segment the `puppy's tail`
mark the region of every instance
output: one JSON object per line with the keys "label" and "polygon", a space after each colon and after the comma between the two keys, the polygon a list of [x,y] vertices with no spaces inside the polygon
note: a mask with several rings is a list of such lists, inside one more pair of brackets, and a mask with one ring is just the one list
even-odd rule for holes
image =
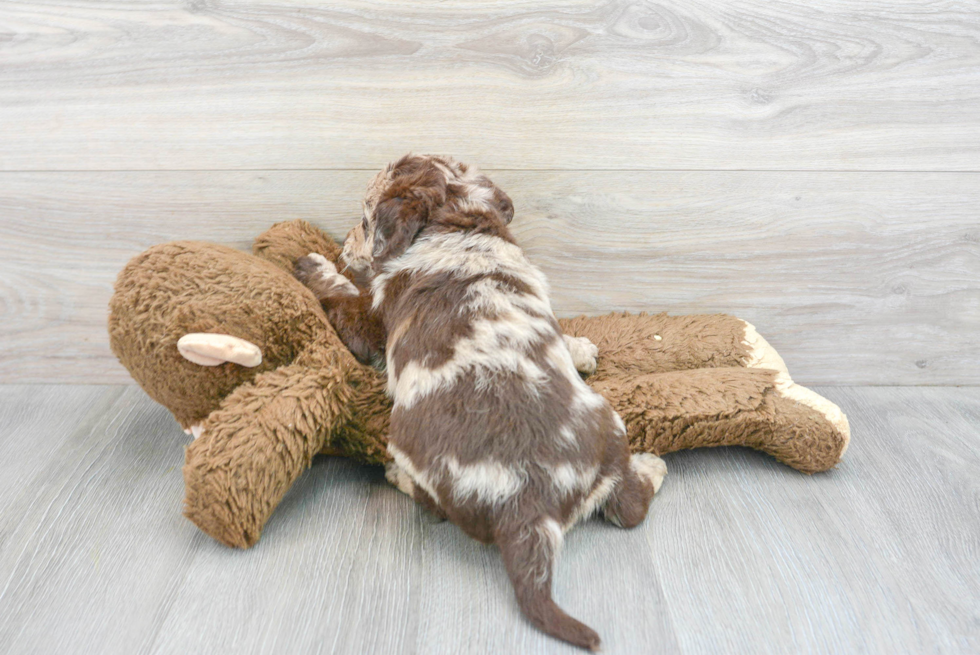
{"label": "puppy's tail", "polygon": [[533,625],[548,634],[574,645],[595,651],[600,645],[599,635],[590,628],[567,614],[554,602],[551,595],[552,577],[555,562],[563,540],[562,530],[556,520],[546,517],[540,517],[535,519],[499,526],[495,535],[495,540],[500,549],[521,610]]}

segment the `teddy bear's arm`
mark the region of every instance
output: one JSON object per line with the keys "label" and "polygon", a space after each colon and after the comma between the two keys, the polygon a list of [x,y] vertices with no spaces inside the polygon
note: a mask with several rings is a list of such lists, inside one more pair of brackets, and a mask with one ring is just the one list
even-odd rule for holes
{"label": "teddy bear's arm", "polygon": [[323,448],[331,431],[349,422],[352,389],[348,384],[342,367],[338,365],[313,366],[303,363],[285,366],[264,373],[233,391],[204,422],[202,435],[187,447],[184,471],[186,492],[185,515],[206,533],[228,546],[246,548],[257,542],[268,518],[297,477],[308,467],[313,456]]}
{"label": "teddy bear's arm", "polygon": [[256,238],[253,242],[253,254],[272,263],[291,274],[292,275],[296,261],[310,253],[317,253],[335,263],[339,260],[340,248],[334,240],[318,228],[303,220],[294,220],[275,224]]}

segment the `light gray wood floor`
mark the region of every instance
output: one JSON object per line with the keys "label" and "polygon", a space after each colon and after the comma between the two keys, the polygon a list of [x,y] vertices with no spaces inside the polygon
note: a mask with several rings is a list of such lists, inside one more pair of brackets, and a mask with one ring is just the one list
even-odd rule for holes
{"label": "light gray wood floor", "polygon": [[[0,653],[554,653],[575,651],[532,630],[516,609],[498,553],[463,536],[451,524],[433,524],[411,501],[386,484],[380,471],[337,459],[319,458],[277,509],[259,545],[250,551],[229,550],[212,541],[181,516],[183,447],[187,440],[167,413],[133,386],[6,386],[0,393]],[[644,525],[627,532],[594,520],[570,532],[558,571],[555,595],[564,607],[599,630],[607,653],[977,653],[980,647],[980,388],[819,388],[849,414],[855,437],[842,465],[827,474],[805,477],[758,453],[736,448],[668,455],[669,475]]]}

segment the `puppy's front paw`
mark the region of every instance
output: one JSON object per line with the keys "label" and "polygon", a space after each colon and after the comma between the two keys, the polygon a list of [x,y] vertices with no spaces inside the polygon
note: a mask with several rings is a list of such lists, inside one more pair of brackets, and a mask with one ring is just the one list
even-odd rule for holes
{"label": "puppy's front paw", "polygon": [[596,371],[597,364],[596,359],[598,355],[598,348],[587,337],[574,337],[567,335],[563,335],[566,343],[571,353],[576,370],[583,374],[590,375]]}
{"label": "puppy's front paw", "polygon": [[321,268],[327,269],[331,263],[324,257],[316,253],[312,253],[296,260],[293,272],[295,277],[305,285],[311,280],[318,276]]}
{"label": "puppy's front paw", "polygon": [[358,296],[360,292],[352,282],[338,272],[334,263],[317,253],[312,253],[297,260],[294,269],[294,276],[307,287],[311,289],[320,301],[334,298]]}

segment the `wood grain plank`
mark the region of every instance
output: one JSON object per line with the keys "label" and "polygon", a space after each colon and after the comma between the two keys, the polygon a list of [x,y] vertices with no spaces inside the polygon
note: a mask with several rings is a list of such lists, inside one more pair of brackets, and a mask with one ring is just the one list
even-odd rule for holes
{"label": "wood grain plank", "polygon": [[849,388],[820,390],[850,415],[854,438],[842,464],[829,473],[806,477],[751,451],[685,452],[667,457],[670,473],[659,500],[660,513],[648,532],[673,621],[683,652],[808,653],[971,653],[980,646],[980,581],[975,564],[980,548],[980,495],[974,474],[980,463],[980,389]]}
{"label": "wood grain plank", "polygon": [[418,571],[421,554],[419,510],[400,502],[397,491],[387,485],[380,469],[359,466],[347,460],[320,458],[290,491],[268,525],[259,544],[248,551],[231,550],[211,541],[194,545],[197,556],[150,653],[220,652],[253,653],[285,652],[328,653],[408,652],[404,645],[412,641],[419,594]]}
{"label": "wood grain plank", "polygon": [[[255,549],[232,551],[208,539],[180,516],[182,434],[169,416],[133,387],[0,386],[0,445],[14,444],[10,427],[32,437],[37,452],[12,451],[40,462],[22,483],[0,487],[16,493],[0,515],[0,653],[41,652],[85,653],[290,652],[335,653],[572,653],[571,648],[542,636],[519,617],[497,550],[479,545],[448,523],[434,524],[417,506],[386,484],[379,470],[320,457],[285,498]],[[980,464],[980,388],[817,388],[849,413],[855,437],[842,464],[829,473],[806,477],[752,451],[730,448],[669,454],[669,475],[644,524],[626,532],[594,519],[570,531],[558,570],[555,594],[563,606],[601,630],[605,653],[708,653],[973,653],[980,649],[980,570],[980,490],[975,473]]]}
{"label": "wood grain plank", "polygon": [[908,3],[895,0],[800,0],[601,1],[387,3],[345,0],[327,5],[306,0],[162,1],[41,0],[0,5],[0,170],[90,170],[374,168],[406,150],[454,153],[497,169],[695,169],[980,170],[980,26],[975,7],[954,0]]}
{"label": "wood grain plank", "polygon": [[[796,378],[803,384],[980,384],[980,213],[980,175],[956,173],[658,172],[490,171],[497,182],[513,196],[518,210],[513,226],[519,242],[552,281],[555,310],[564,315],[622,310],[685,313],[728,312],[752,321],[784,356]],[[247,249],[252,238],[277,220],[309,219],[340,239],[356,218],[369,171],[263,171],[253,172],[0,173],[0,238],[7,246],[0,273],[0,381],[125,382],[130,379],[108,351],[105,329],[106,308],[115,276],[129,258],[152,244],[174,239],[202,239]]]}
{"label": "wood grain plank", "polygon": [[[37,450],[53,452],[33,479],[22,487],[0,516],[0,533],[4,534],[0,563],[0,652],[139,653],[153,640],[195,554],[192,545],[208,540],[181,517],[183,443],[187,442],[170,415],[134,387],[102,387],[97,402],[51,436],[43,422],[30,432]],[[45,411],[57,415],[65,406],[57,396],[47,401]],[[71,388],[54,387],[47,395],[71,396]]]}
{"label": "wood grain plank", "polygon": [[106,332],[107,307],[115,277],[130,258],[153,244],[179,239],[208,240],[247,250],[253,238],[277,221],[298,218],[319,220],[340,236],[337,226],[350,224],[358,214],[368,175],[364,173],[333,173],[221,172],[150,175],[129,173],[97,174],[0,174],[0,239],[12,253],[0,263],[0,368],[0,380],[38,382],[53,378],[83,382],[130,382],[129,377],[110,354]]}
{"label": "wood grain plank", "polygon": [[[477,543],[449,522],[433,525],[423,537],[424,562],[421,571],[421,583],[425,591],[420,598],[417,641],[408,651],[443,655],[493,653],[578,653],[582,652],[533,630],[520,613],[498,549]],[[654,652],[668,654],[681,653],[667,607],[671,601],[659,584],[659,574],[643,529],[625,531],[595,518],[568,532],[555,575],[554,597],[561,607],[599,632],[603,653]],[[647,520],[655,521],[655,512]]]}
{"label": "wood grain plank", "polygon": [[[17,501],[25,487],[35,482],[57,456],[74,427],[103,412],[118,395],[118,390],[111,391],[99,386],[38,387],[31,385],[0,385],[0,441],[5,456],[0,459],[0,515],[5,514],[9,506]],[[0,552],[3,548],[4,537],[0,536]]]}

